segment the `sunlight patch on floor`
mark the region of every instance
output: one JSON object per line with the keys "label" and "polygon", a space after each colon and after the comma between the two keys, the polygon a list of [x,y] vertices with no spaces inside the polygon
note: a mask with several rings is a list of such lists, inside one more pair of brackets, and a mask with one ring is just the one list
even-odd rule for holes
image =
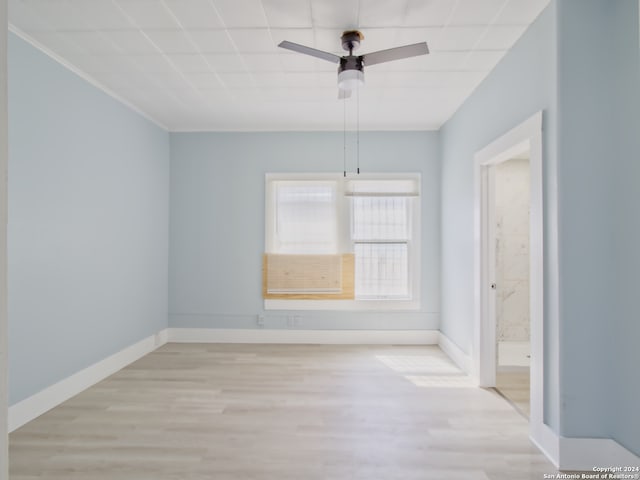
{"label": "sunlight patch on floor", "polygon": [[391,369],[403,375],[403,377],[418,387],[445,388],[473,388],[475,385],[470,377],[461,372],[456,366],[446,359],[429,356],[423,356],[417,355],[411,356],[389,355],[379,355],[375,358]]}

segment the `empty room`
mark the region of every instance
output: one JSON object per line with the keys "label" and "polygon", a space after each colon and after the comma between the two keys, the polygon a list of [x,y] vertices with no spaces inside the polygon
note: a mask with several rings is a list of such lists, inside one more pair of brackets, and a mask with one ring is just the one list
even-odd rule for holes
{"label": "empty room", "polygon": [[640,478],[640,317],[637,306],[640,259],[640,1],[629,0],[0,0],[0,480],[395,479]]}

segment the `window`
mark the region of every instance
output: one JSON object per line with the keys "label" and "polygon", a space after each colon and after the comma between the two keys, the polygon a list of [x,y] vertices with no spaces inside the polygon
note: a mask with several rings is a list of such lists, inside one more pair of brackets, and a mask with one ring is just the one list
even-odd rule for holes
{"label": "window", "polygon": [[[377,308],[398,309],[419,309],[419,174],[396,174],[362,175],[354,179],[345,179],[339,175],[317,175],[267,174],[266,229],[266,252],[280,254],[338,254],[353,253],[355,257],[355,300],[343,300],[334,308],[359,309]],[[303,300],[288,304],[289,300],[277,301],[265,300],[266,308],[333,308],[329,301],[314,302]]]}
{"label": "window", "polygon": [[408,262],[410,233],[410,217],[409,213],[410,199],[406,197],[352,197],[352,238],[355,256],[355,288],[356,296],[361,299],[378,298],[393,298],[410,299]]}
{"label": "window", "polygon": [[296,254],[326,254],[337,253],[336,188],[335,182],[326,182],[312,181],[280,181],[274,182],[275,197],[275,241],[271,253]]}

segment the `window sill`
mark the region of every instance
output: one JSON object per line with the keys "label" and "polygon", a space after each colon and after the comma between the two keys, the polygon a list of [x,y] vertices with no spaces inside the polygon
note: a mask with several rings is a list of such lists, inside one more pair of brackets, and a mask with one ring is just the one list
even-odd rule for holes
{"label": "window sill", "polygon": [[296,310],[329,311],[352,311],[369,312],[373,311],[377,312],[384,311],[419,311],[421,306],[419,301],[413,300],[306,300],[278,300],[268,299],[263,301],[265,310]]}

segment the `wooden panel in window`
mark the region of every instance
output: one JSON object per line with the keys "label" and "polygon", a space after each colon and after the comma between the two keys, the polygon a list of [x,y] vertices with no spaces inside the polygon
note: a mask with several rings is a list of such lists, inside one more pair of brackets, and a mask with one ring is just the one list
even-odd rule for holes
{"label": "wooden panel in window", "polygon": [[[276,255],[264,254],[263,259],[263,298],[269,299],[321,300],[326,299],[334,300],[339,299],[354,299],[354,279],[355,263],[353,254],[344,254],[336,256],[326,255]],[[284,290],[294,292],[298,289],[298,293],[283,293]],[[339,279],[332,276],[339,274]],[[335,260],[340,260],[336,265]]]}

